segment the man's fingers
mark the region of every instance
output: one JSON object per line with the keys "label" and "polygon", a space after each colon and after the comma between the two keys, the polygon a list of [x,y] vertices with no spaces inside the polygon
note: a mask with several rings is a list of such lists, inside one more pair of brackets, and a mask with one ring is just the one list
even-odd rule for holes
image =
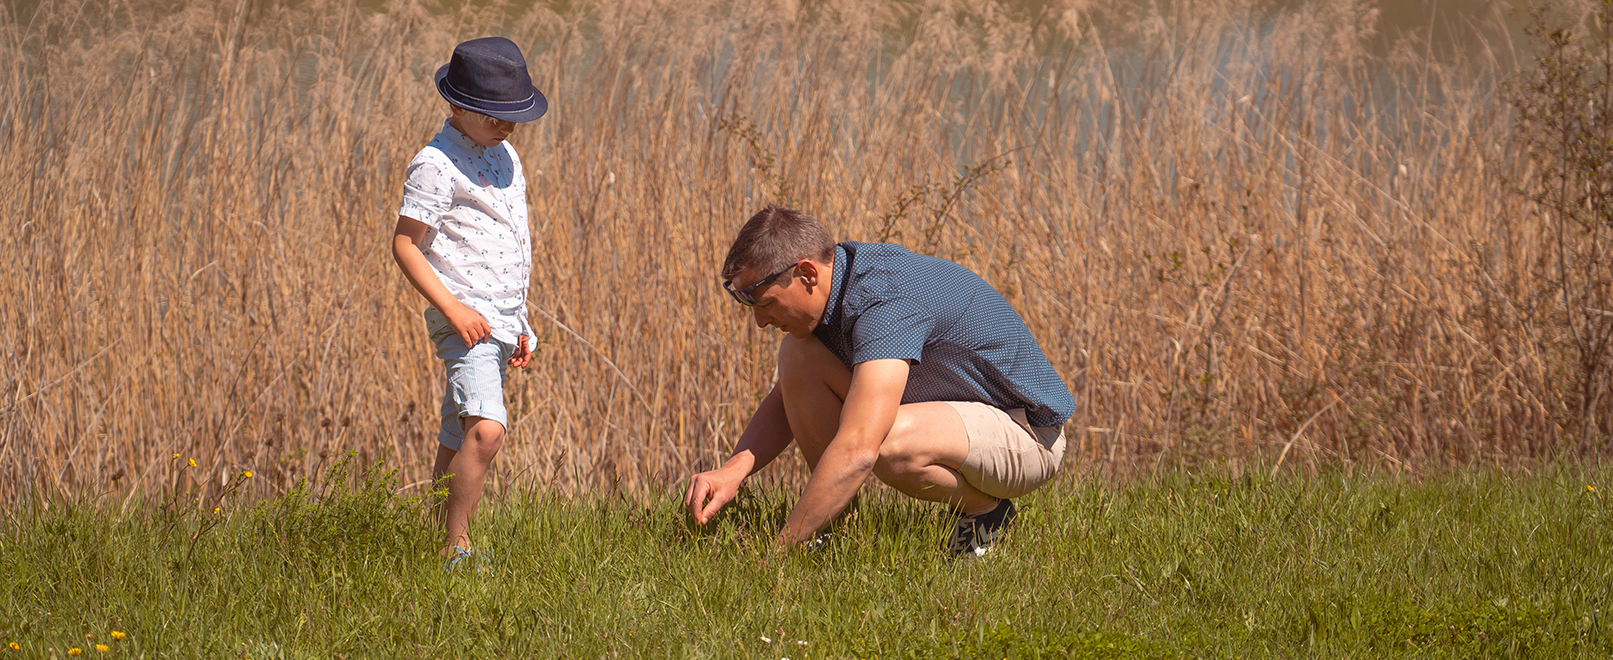
{"label": "man's fingers", "polygon": [[710,500],[697,517],[703,525],[713,518],[727,502],[727,499],[722,497],[716,493],[711,493]]}
{"label": "man's fingers", "polygon": [[697,517],[703,524],[713,518],[726,504],[732,498],[732,494],[727,492],[723,489],[712,488],[706,494],[705,501],[700,503],[704,505],[700,513]]}
{"label": "man's fingers", "polygon": [[685,498],[685,507],[688,512],[698,523],[705,524],[700,518],[700,509],[707,494],[708,484],[698,476],[692,479]]}

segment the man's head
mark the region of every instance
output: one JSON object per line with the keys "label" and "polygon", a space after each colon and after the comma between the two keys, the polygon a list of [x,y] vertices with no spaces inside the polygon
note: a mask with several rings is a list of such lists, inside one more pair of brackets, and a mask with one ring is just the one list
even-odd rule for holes
{"label": "man's head", "polygon": [[736,300],[751,307],[758,326],[775,326],[799,338],[808,337],[821,318],[827,302],[834,257],[835,243],[823,226],[806,213],[770,205],[751,217],[740,230],[724,261],[722,272],[725,287]]}

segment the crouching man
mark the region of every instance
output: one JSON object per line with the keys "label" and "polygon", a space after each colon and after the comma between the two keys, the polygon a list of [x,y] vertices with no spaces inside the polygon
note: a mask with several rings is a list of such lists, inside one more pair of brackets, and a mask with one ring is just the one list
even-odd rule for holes
{"label": "crouching man", "polygon": [[1065,447],[1062,428],[1074,412],[1074,399],[1017,313],[999,293],[966,267],[889,244],[835,243],[820,222],[799,211],[770,206],[753,216],[740,230],[722,266],[723,286],[736,301],[750,308],[757,325],[786,331],[778,352],[778,385],[764,398],[723,467],[693,476],[684,503],[695,520],[703,525],[736,495],[743,480],[775,459],[794,439],[812,473],[778,540],[791,545],[808,541],[846,507],[870,472],[905,495],[948,505],[958,516],[947,550],[954,556],[985,554],[1016,514],[1011,499],[1035,490],[1057,473]]}

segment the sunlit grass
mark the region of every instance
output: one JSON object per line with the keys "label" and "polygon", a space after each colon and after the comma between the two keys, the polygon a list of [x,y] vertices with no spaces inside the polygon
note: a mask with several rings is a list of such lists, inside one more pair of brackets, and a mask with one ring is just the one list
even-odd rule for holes
{"label": "sunlit grass", "polygon": [[978,561],[950,564],[940,552],[946,518],[936,509],[876,492],[864,498],[824,552],[779,554],[767,544],[790,503],[776,492],[750,492],[708,530],[690,528],[672,499],[522,497],[489,505],[474,535],[488,571],[444,573],[430,526],[419,523],[419,500],[394,497],[386,480],[230,513],[191,548],[181,541],[208,517],[189,513],[172,529],[161,516],[100,511],[64,502],[29,512],[0,541],[0,640],[32,655],[100,642],[119,655],[214,657],[734,657],[738,658],[1225,657],[1604,657],[1613,650],[1605,611],[1613,604],[1612,504],[1602,494],[1606,470],[1564,470],[1538,475],[1466,474],[1412,480],[1327,473],[1313,479],[1167,475],[1117,488],[1071,478],[1023,499],[1020,523],[998,552]]}

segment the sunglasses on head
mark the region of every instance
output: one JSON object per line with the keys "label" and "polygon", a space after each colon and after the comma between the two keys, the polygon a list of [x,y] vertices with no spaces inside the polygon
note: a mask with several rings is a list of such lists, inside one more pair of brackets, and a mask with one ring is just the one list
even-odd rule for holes
{"label": "sunglasses on head", "polygon": [[736,301],[746,306],[754,306],[757,302],[752,291],[772,282],[782,275],[794,269],[797,264],[791,264],[783,269],[770,275],[743,289],[737,290],[731,287],[732,280],[724,281],[723,287]]}

